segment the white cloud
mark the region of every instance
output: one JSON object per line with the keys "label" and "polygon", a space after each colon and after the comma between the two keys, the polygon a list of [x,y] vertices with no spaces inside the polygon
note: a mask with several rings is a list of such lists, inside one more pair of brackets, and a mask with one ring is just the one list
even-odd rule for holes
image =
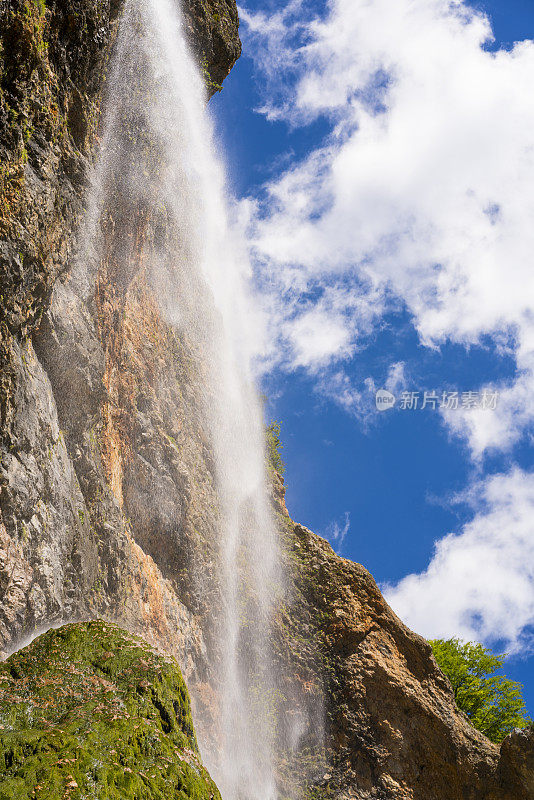
{"label": "white cloud", "polygon": [[369,410],[370,406],[369,398],[364,393],[355,388],[352,382],[347,375],[341,368],[337,370],[332,370],[325,376],[320,376],[316,382],[316,391],[322,396],[335,402],[348,413],[364,421]]}
{"label": "white cloud", "polygon": [[312,369],[330,361],[335,356],[348,356],[352,352],[350,332],[344,318],[317,305],[301,313],[293,320],[287,323],[287,336],[292,348],[292,361],[295,366],[304,366]]}
{"label": "white cloud", "polygon": [[407,381],[406,372],[406,364],[403,362],[396,362],[391,364],[389,368],[384,388],[393,394],[397,395],[404,390]]}
{"label": "white cloud", "polygon": [[[308,370],[315,378],[317,390],[366,423],[375,385],[372,378],[354,387],[348,367],[392,305],[408,309],[423,346],[435,348],[447,341],[469,346],[492,341],[495,352],[515,358],[516,377],[487,387],[501,393],[496,411],[451,411],[442,417],[452,434],[464,438],[480,468],[484,454],[494,450],[510,451],[534,424],[534,93],[534,42],[519,42],[509,51],[490,52],[491,27],[484,15],[457,0],[330,0],[321,19],[310,19],[310,3],[294,0],[272,15],[243,13],[245,47],[256,60],[258,84],[264,87],[263,114],[298,127],[320,118],[328,122],[330,134],[298,162],[294,160],[264,187],[261,196],[243,201],[240,212],[271,324],[269,363]],[[534,475],[513,467],[509,473],[483,478],[469,495],[474,517],[461,530],[438,541],[428,569],[386,589],[394,609],[414,628],[425,636],[457,636],[490,642],[505,641],[514,649],[530,646],[527,630],[534,622]],[[405,364],[391,364],[385,387],[395,394],[406,385]],[[332,526],[330,536],[335,542],[347,536],[349,518]]]}
{"label": "white cloud", "polygon": [[326,537],[332,544],[338,553],[340,552],[345,539],[350,529],[350,515],[348,511],[345,511],[343,520],[341,522],[335,521],[331,522],[327,527],[326,532]]}
{"label": "white cloud", "polygon": [[398,397],[406,384],[406,366],[404,362],[394,362],[389,366],[384,383],[378,386],[372,377],[365,378],[358,388],[347,374],[343,368],[333,368],[316,378],[315,389],[318,394],[334,402],[352,416],[358,419],[363,428],[368,430],[379,421],[376,406],[376,393],[379,388],[384,388]]}
{"label": "white cloud", "polygon": [[496,410],[486,410],[482,408],[470,410],[458,410],[444,411],[443,416],[450,430],[468,441],[474,459],[480,462],[485,453],[497,450],[509,451],[522,438],[525,431],[531,427],[534,410],[533,394],[534,390],[534,357],[519,359],[524,367],[519,371],[514,381],[503,384],[487,384],[485,391],[496,396]]}
{"label": "white cloud", "polygon": [[468,640],[504,643],[512,651],[530,647],[532,643],[525,631],[534,624],[534,476],[517,469],[508,474],[493,476],[480,483],[465,498],[474,506],[475,516],[458,534],[452,533],[436,543],[434,554],[427,571],[407,576],[395,586],[384,587],[386,598],[397,614],[415,630],[426,637],[448,638],[455,636]]}
{"label": "white cloud", "polygon": [[[455,0],[331,0],[325,19],[309,21],[309,6],[295,1],[269,18],[245,13],[245,40],[266,80],[265,113],[298,126],[321,116],[330,121],[330,137],[267,185],[263,200],[246,203],[248,237],[256,266],[269,290],[277,331],[277,345],[286,368],[301,366],[316,373],[351,357],[364,336],[387,308],[391,295],[407,305],[423,344],[434,347],[446,341],[472,345],[488,335],[507,342],[517,362],[518,381],[503,387],[497,411],[446,418],[453,432],[466,438],[477,458],[488,448],[510,448],[534,421],[534,404],[527,401],[534,392],[534,225],[534,43],[521,41],[510,51],[488,52],[483,46],[492,36],[487,18]],[[321,289],[342,295],[343,302],[325,302]],[[299,298],[313,290],[314,298],[299,308]]]}

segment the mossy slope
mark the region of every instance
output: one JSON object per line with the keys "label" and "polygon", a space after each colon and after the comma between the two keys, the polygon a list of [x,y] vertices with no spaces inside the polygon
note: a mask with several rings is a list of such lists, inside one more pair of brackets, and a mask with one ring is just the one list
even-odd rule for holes
{"label": "mossy slope", "polygon": [[196,800],[220,800],[219,792],[201,763],[193,727],[188,693],[176,660],[159,655],[142,640],[109,623],[99,621],[71,624],[43,635],[0,665],[0,800],[126,800],[175,800],[189,798]]}

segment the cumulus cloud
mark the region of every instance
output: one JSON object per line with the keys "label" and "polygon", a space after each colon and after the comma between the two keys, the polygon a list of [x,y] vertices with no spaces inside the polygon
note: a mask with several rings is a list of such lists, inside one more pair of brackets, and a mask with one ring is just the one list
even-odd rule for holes
{"label": "cumulus cloud", "polygon": [[492,476],[478,484],[459,500],[471,502],[475,517],[458,533],[451,533],[436,543],[434,555],[426,572],[406,576],[397,585],[383,587],[388,601],[397,614],[419,633],[429,638],[449,638],[455,636],[470,640],[502,644],[511,651],[531,648],[533,639],[526,632],[534,626],[534,476],[515,468],[510,474]]}
{"label": "cumulus cloud", "polygon": [[322,302],[313,305],[301,312],[293,319],[285,323],[286,332],[291,348],[292,362],[294,366],[301,366],[314,369],[328,362],[335,356],[349,356],[353,350],[349,328],[343,315],[334,311]]}
{"label": "cumulus cloud", "polygon": [[404,362],[395,362],[389,365],[385,381],[379,386],[372,377],[365,378],[357,388],[353,381],[342,367],[332,368],[316,377],[315,386],[316,392],[323,397],[334,402],[350,415],[358,420],[364,430],[368,430],[378,423],[379,419],[376,410],[376,391],[383,388],[398,397],[406,385],[407,380],[406,371],[406,366]]}
{"label": "cumulus cloud", "polygon": [[450,430],[469,442],[472,455],[477,462],[481,462],[484,454],[498,450],[509,451],[522,439],[525,432],[531,429],[534,410],[534,359],[532,355],[520,359],[522,366],[514,380],[504,384],[487,384],[484,391],[496,397],[496,407],[493,412],[480,408],[469,410],[464,409],[443,411],[443,416]]}
{"label": "cumulus cloud", "polygon": [[[353,356],[362,338],[395,298],[407,307],[423,344],[434,348],[447,340],[469,346],[493,336],[496,349],[505,341],[517,362],[518,382],[501,387],[503,398],[496,411],[446,418],[455,433],[466,438],[476,456],[491,448],[509,449],[534,421],[534,404],[522,402],[534,389],[534,271],[531,266],[534,249],[534,99],[531,89],[534,78],[534,42],[519,42],[509,51],[490,52],[491,30],[487,17],[456,0],[332,0],[323,19],[309,20],[309,6],[296,1],[269,17],[245,13],[245,38],[265,79],[264,113],[300,126],[320,117],[330,123],[330,133],[317,147],[266,185],[262,196],[246,203],[248,239],[258,274],[265,276],[275,298],[279,350],[288,368],[328,369]],[[339,293],[343,301],[333,305],[322,301],[323,292]],[[313,293],[300,310],[297,300]],[[345,287],[351,283],[350,302]]]}
{"label": "cumulus cloud", "polygon": [[[310,18],[310,3],[294,0],[270,15],[243,12],[245,48],[254,58],[264,92],[261,112],[294,128],[321,119],[329,134],[299,160],[292,159],[258,194],[241,203],[241,216],[272,331],[270,361],[288,369],[304,369],[314,376],[317,390],[363,420],[376,387],[372,378],[353,387],[348,368],[391,307],[407,309],[422,346],[438,348],[446,341],[466,346],[482,343],[515,359],[516,377],[485,387],[500,394],[496,410],[443,411],[443,420],[453,434],[464,439],[479,467],[489,451],[510,451],[532,428],[534,421],[534,224],[534,42],[518,42],[509,50],[491,50],[492,28],[484,14],[457,0],[329,0],[318,18]],[[468,494],[472,520],[437,543],[429,568],[386,589],[394,609],[421,634],[506,642],[516,650],[529,645],[526,632],[534,623],[534,475],[517,469],[485,478]],[[405,364],[391,365],[385,388],[395,393],[406,384]],[[331,529],[334,542],[345,536],[348,523]]]}

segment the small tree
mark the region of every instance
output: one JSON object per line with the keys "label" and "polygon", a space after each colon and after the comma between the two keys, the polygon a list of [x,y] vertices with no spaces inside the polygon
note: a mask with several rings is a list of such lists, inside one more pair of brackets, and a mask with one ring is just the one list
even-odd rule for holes
{"label": "small tree", "polygon": [[283,475],[285,471],[285,465],[282,459],[281,452],[283,445],[280,439],[281,427],[281,423],[277,421],[273,421],[266,429],[267,447],[267,453],[270,466],[281,475]]}
{"label": "small tree", "polygon": [[435,658],[442,671],[450,680],[458,708],[465,712],[473,725],[495,743],[499,743],[515,728],[523,728],[533,723],[526,715],[526,708],[522,693],[522,685],[505,677],[493,674],[505,664],[506,655],[497,656],[480,644],[468,642],[463,644],[459,639],[454,638],[449,640],[436,639],[430,641]]}

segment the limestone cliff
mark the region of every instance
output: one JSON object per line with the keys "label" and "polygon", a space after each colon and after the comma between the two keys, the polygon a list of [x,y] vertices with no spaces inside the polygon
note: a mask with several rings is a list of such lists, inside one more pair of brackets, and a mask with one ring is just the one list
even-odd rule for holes
{"label": "limestone cliff", "polygon": [[281,657],[287,660],[294,679],[292,692],[300,691],[310,707],[324,704],[326,715],[327,762],[331,765],[315,786],[314,798],[379,798],[383,800],[531,800],[534,796],[534,731],[517,731],[505,740],[500,750],[471,726],[466,716],[457,709],[450,684],[437,667],[429,643],[408,629],[389,608],[370,574],[361,566],[337,556],[328,543],[282,514],[280,524],[286,528],[286,545],[295,585],[295,600],[291,609],[280,621]]}
{"label": "limestone cliff", "polygon": [[[200,377],[205,366],[195,356],[195,350],[164,321],[139,254],[138,238],[158,235],[157,225],[126,205],[112,207],[105,224],[121,231],[121,246],[131,253],[127,275],[118,269],[112,246],[95,268],[94,282],[74,273],[74,247],[83,209],[89,168],[100,133],[100,110],[121,1],[107,0],[9,0],[0,4],[1,70],[0,82],[0,276],[1,312],[0,441],[0,649],[9,653],[37,629],[100,616],[113,621],[177,657],[195,698],[195,713],[207,731],[218,717],[217,648],[207,621],[209,609],[220,603],[212,549],[217,522],[213,453],[200,411]],[[338,558],[326,543],[280,514],[292,586],[277,619],[276,646],[286,679],[281,691],[288,719],[298,700],[321,731],[324,708],[326,741],[309,736],[294,754],[279,752],[280,783],[287,797],[300,793],[304,783],[309,798],[398,798],[416,800],[525,800],[534,796],[532,781],[533,742],[531,733],[514,734],[499,750],[472,729],[455,707],[450,689],[433,661],[428,645],[393,616],[365,569]],[[234,0],[185,0],[188,31],[210,92],[215,91],[240,53]],[[276,506],[283,493],[278,484]]]}
{"label": "limestone cliff", "polygon": [[[191,551],[188,537],[209,525],[204,508],[213,506],[207,449],[196,418],[193,379],[186,354],[158,316],[140,275],[131,274],[132,291],[127,295],[118,275],[104,264],[96,281],[98,293],[72,284],[71,275],[75,240],[80,224],[90,162],[98,139],[100,106],[121,3],[96,0],[61,1],[15,0],[0,5],[1,71],[0,141],[1,169],[1,355],[0,588],[4,597],[0,609],[0,649],[8,649],[32,631],[55,622],[106,613],[179,653],[186,669],[202,668],[204,646],[196,614],[194,582],[182,579]],[[202,65],[209,91],[213,92],[240,53],[235,3],[224,0],[190,0],[185,9],[190,38]],[[156,519],[144,515],[146,491],[159,498]],[[158,369],[168,377],[174,373],[168,394],[155,391]],[[175,547],[162,547],[168,534]]]}

